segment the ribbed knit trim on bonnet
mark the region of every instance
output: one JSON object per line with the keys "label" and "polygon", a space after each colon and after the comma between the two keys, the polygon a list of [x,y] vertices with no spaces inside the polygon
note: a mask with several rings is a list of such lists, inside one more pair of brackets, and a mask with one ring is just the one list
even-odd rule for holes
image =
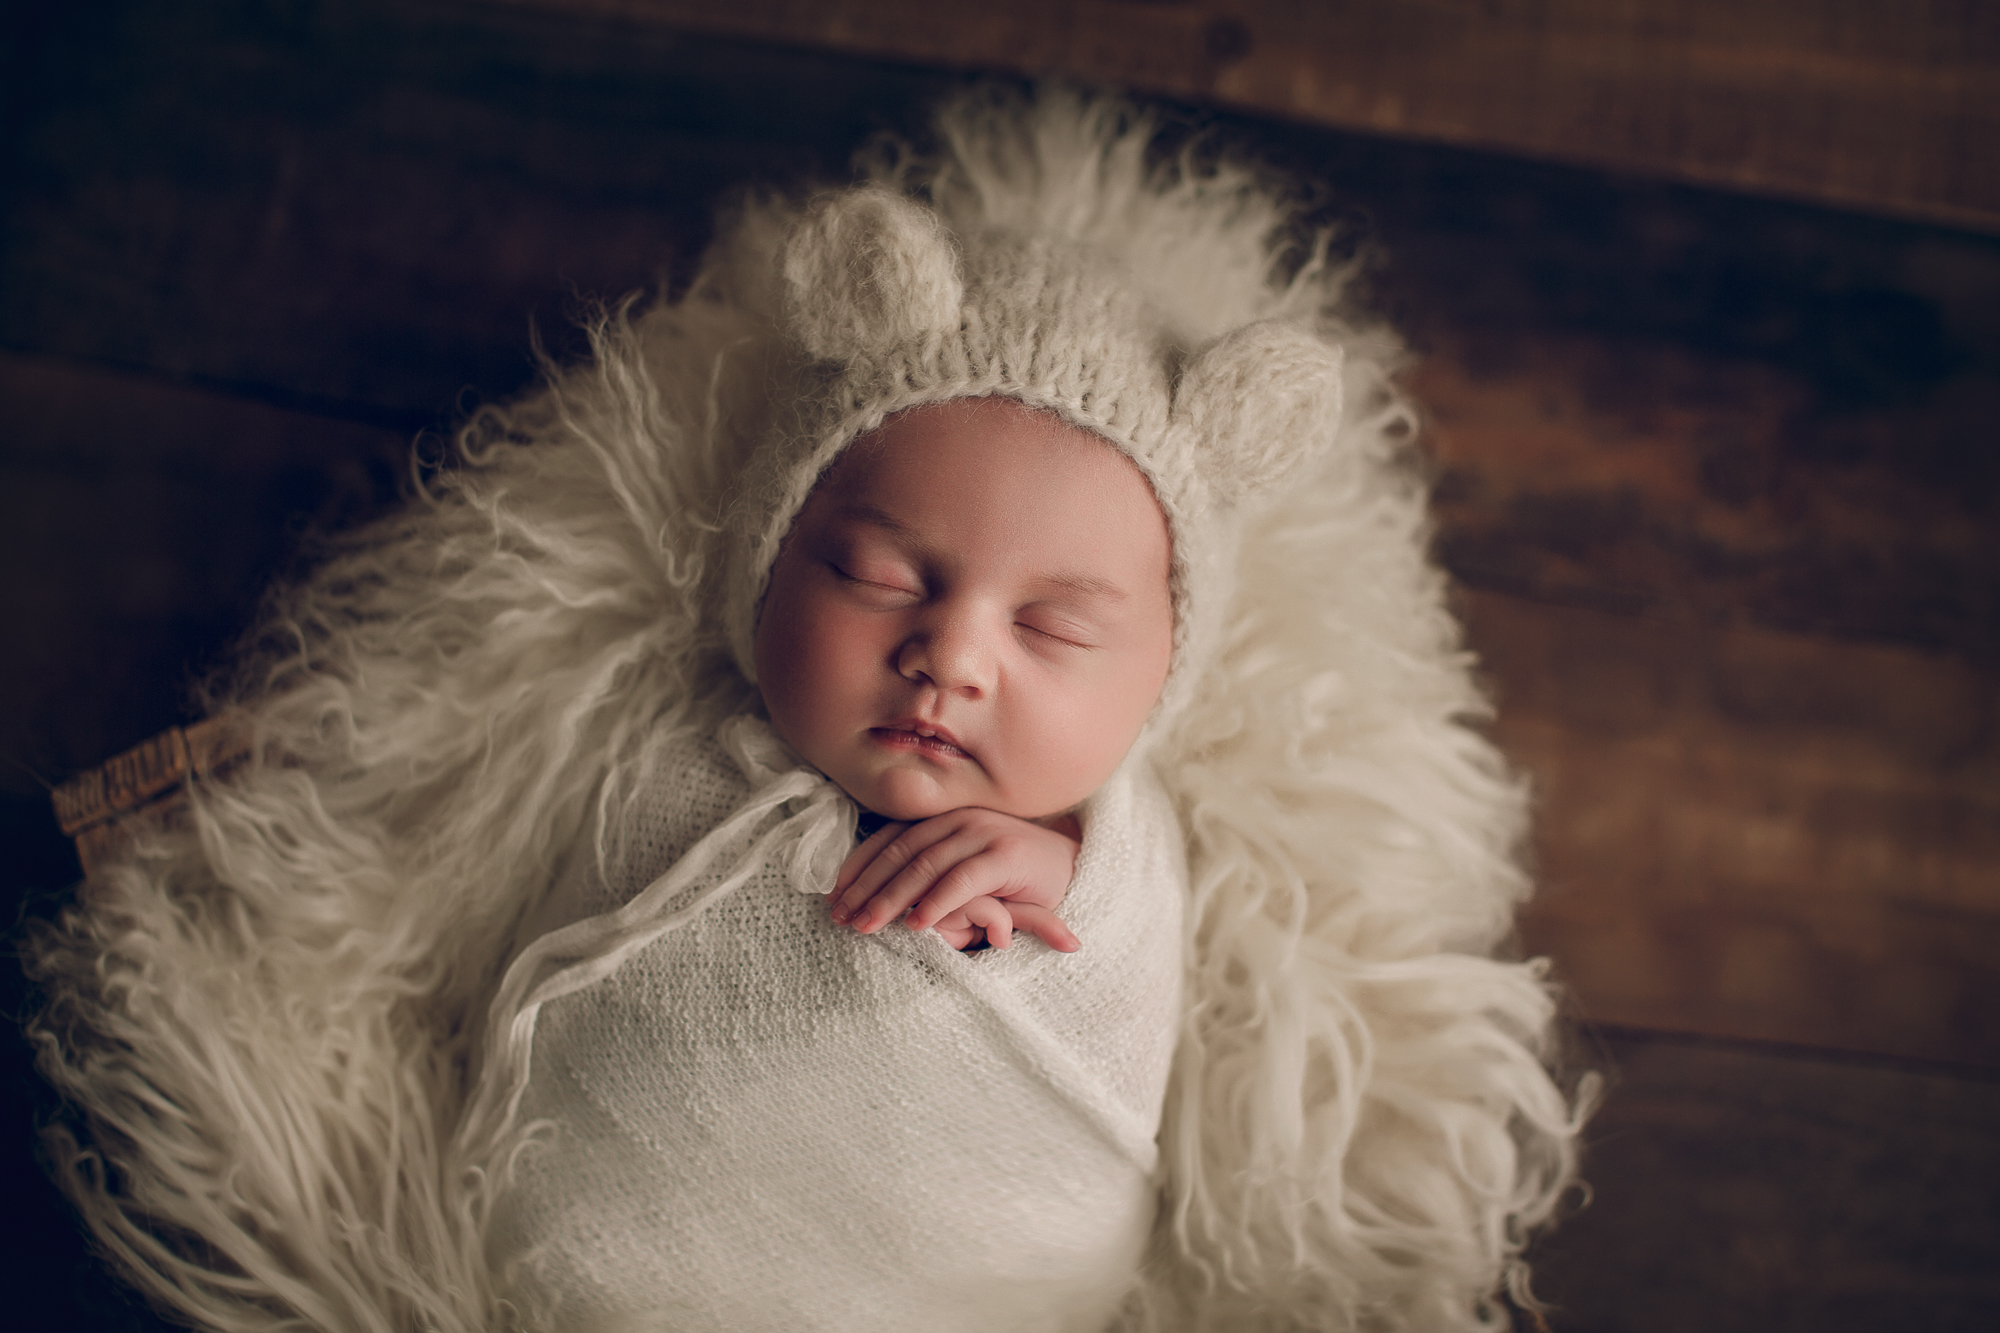
{"label": "ribbed knit trim on bonnet", "polygon": [[[733,545],[726,627],[738,667],[753,681],[757,615],[783,540],[814,486],[852,442],[904,408],[958,398],[1001,395],[1056,414],[1118,447],[1146,476],[1168,520],[1172,549],[1170,585],[1175,615],[1173,664],[1155,718],[1176,712],[1209,655],[1231,584],[1236,525],[1246,507],[1335,440],[1342,406],[1342,352],[1301,319],[1255,319],[1216,332],[1190,328],[1166,315],[1162,287],[1212,285],[1215,275],[1141,271],[1145,256],[1085,222],[1148,205],[1109,160],[1111,145],[1071,106],[1070,142],[1050,145],[1018,130],[1015,143],[959,139],[957,168],[993,194],[1013,188],[1022,198],[995,200],[958,225],[910,192],[870,183],[818,199],[798,219],[780,254],[784,323],[798,356],[797,403],[758,450],[731,519]],[[1070,157],[1067,217],[1031,206]],[[1186,192],[1163,178],[1152,195],[1155,213],[1187,212]],[[1266,254],[1243,275],[1262,288],[1270,280],[1272,235],[1254,238]],[[1144,225],[1127,233],[1144,243]]]}

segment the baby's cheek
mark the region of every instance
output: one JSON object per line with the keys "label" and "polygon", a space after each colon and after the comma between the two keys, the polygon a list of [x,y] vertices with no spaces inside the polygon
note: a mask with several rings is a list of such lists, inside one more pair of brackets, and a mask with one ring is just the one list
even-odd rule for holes
{"label": "baby's cheek", "polygon": [[1086,694],[1045,715],[1038,729],[1037,761],[1033,765],[1038,793],[1021,803],[1041,808],[1009,811],[1030,819],[1067,809],[1092,794],[1109,777],[1123,759],[1137,733],[1138,721],[1133,720],[1124,697]]}

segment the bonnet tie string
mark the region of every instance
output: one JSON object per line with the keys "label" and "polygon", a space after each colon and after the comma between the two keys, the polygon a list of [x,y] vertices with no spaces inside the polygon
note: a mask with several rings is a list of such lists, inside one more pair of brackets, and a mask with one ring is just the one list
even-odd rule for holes
{"label": "bonnet tie string", "polygon": [[[740,887],[768,863],[778,867],[796,892],[828,892],[854,840],[855,807],[834,783],[801,763],[760,718],[738,715],[719,727],[716,738],[753,788],[737,810],[698,841],[674,865],[618,909],[554,930],[531,943],[508,968],[489,1011],[484,1067],[457,1139],[461,1160],[471,1165],[489,1159],[512,1123],[530,1080],[534,1028],[541,1006],[602,981],[639,950],[697,917],[712,902]],[[730,872],[669,911],[671,903],[774,811],[784,817],[757,837]]]}

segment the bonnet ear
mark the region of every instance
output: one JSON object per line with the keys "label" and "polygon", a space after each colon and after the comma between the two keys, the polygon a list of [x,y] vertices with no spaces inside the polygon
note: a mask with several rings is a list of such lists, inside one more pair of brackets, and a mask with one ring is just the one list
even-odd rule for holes
{"label": "bonnet ear", "polygon": [[1276,485],[1305,461],[1330,445],[1339,427],[1343,401],[1342,351],[1292,323],[1264,320],[1238,328],[1208,347],[1185,368],[1175,393],[1172,418],[1187,440],[1196,471],[1205,479],[1210,494],[1225,505],[1235,505]]}
{"label": "bonnet ear", "polygon": [[847,362],[864,359],[869,352],[920,342],[959,328],[963,291],[956,249],[934,212],[881,187],[861,187],[818,201],[794,227],[782,257],[786,319],[809,354],[817,360]]}

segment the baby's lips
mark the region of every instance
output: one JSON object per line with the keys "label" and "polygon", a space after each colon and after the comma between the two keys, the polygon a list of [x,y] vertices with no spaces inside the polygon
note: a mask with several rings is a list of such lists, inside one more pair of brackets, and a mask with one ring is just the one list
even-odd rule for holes
{"label": "baby's lips", "polygon": [[974,753],[954,732],[940,724],[914,717],[904,717],[879,724],[874,730],[878,733],[904,734],[917,739],[920,743],[927,741],[951,751],[968,760],[974,759]]}

